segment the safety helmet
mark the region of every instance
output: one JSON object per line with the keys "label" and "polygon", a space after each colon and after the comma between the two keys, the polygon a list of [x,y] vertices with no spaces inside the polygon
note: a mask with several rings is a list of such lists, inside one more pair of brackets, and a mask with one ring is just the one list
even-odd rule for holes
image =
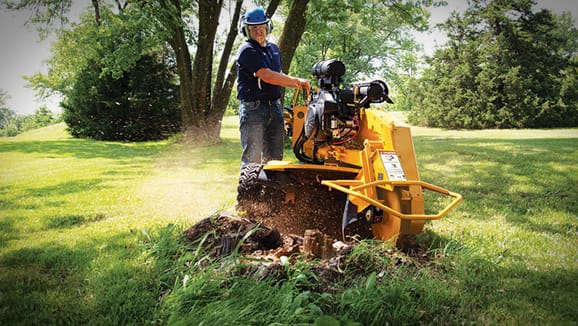
{"label": "safety helmet", "polygon": [[257,7],[247,13],[241,17],[240,24],[240,30],[242,34],[246,37],[250,36],[249,31],[249,25],[256,25],[267,24],[266,29],[267,27],[267,35],[272,31],[273,27],[270,19],[267,15],[263,8]]}

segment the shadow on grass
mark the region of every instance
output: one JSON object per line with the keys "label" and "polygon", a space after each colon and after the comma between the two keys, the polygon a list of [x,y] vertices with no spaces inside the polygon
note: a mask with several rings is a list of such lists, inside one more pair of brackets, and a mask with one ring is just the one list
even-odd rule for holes
{"label": "shadow on grass", "polygon": [[46,197],[48,193],[51,196],[62,196],[82,192],[89,191],[94,191],[104,189],[102,183],[108,180],[103,179],[94,179],[81,179],[77,180],[67,181],[61,183],[43,187],[33,188],[28,188],[24,193],[26,197]]}
{"label": "shadow on grass", "polygon": [[[522,140],[458,139],[435,140],[419,137],[415,143],[421,177],[425,180],[441,186],[452,185],[450,190],[463,194],[463,201],[457,209],[470,212],[479,212],[469,218],[487,218],[499,214],[506,215],[514,223],[533,228],[525,217],[535,215],[545,210],[553,210],[562,214],[575,215],[578,211],[578,194],[574,185],[578,184],[578,149],[575,139],[526,139]],[[429,153],[421,156],[420,153]]]}
{"label": "shadow on grass", "polygon": [[3,308],[0,312],[0,322],[5,325],[62,324],[83,324],[89,321],[84,319],[91,315],[87,305],[91,295],[86,292],[87,280],[85,276],[95,253],[94,249],[82,248],[69,248],[55,244],[44,247],[30,247],[6,252],[0,259],[2,270],[0,274],[0,304]]}
{"label": "shadow on grass", "polygon": [[[578,193],[574,187],[578,182],[578,147],[575,139],[434,139],[427,137],[416,137],[415,144],[422,179],[463,194],[463,201],[452,212],[458,225],[461,219],[481,221],[468,227],[488,227],[483,230],[459,229],[456,234],[468,239],[468,250],[463,244],[426,230],[419,236],[436,252],[454,251],[449,263],[448,283],[458,280],[457,289],[462,295],[459,316],[476,315],[473,323],[497,322],[509,324],[544,324],[572,322],[578,320],[578,312],[574,303],[578,301],[578,271],[575,266],[578,251],[576,236],[578,229]],[[500,312],[510,311],[504,315],[506,319],[501,319]],[[463,302],[469,302],[471,307],[465,306]],[[501,264],[502,258],[508,262]],[[569,266],[558,262],[567,262]]]}
{"label": "shadow on grass", "polygon": [[[43,187],[31,188],[24,188],[19,190],[17,198],[13,198],[4,206],[13,210],[32,210],[43,209],[48,207],[53,208],[62,206],[68,204],[63,200],[55,200],[51,198],[92,191],[90,192],[101,190],[106,188],[104,183],[111,180],[101,179],[78,179],[80,180],[67,181],[57,184]],[[6,198],[7,196],[0,195],[0,201],[2,197]]]}
{"label": "shadow on grass", "polygon": [[571,323],[575,321],[578,316],[578,312],[575,307],[575,303],[578,298],[578,287],[575,281],[578,277],[578,271],[570,269],[557,269],[549,272],[529,270],[524,266],[505,267],[479,258],[461,257],[454,261],[455,269],[443,276],[450,283],[455,284],[454,293],[458,298],[457,315],[461,317],[455,322],[467,320],[471,322],[486,324],[489,320],[493,324],[523,324],[527,325]]}
{"label": "shadow on grass", "polygon": [[141,143],[132,143],[110,142],[98,141],[79,139],[69,139],[65,140],[50,140],[30,141],[4,142],[0,143],[0,153],[5,152],[38,153],[47,155],[64,156],[68,156],[83,159],[105,158],[123,160],[132,160],[144,157],[148,157],[157,153],[166,146],[164,143],[157,142]]}
{"label": "shadow on grass", "polygon": [[0,325],[76,325],[95,324],[100,325],[141,324],[152,319],[158,294],[155,290],[156,282],[145,264],[135,264],[135,257],[139,256],[138,248],[133,246],[134,234],[125,233],[112,236],[81,242],[70,248],[54,243],[39,245],[6,252],[0,257]]}
{"label": "shadow on grass", "polygon": [[[441,310],[443,314],[439,316],[428,316],[428,312],[424,317],[432,319],[425,321],[439,324],[463,324],[468,322],[486,324],[561,324],[572,323],[577,320],[578,314],[574,303],[578,301],[578,271],[570,267],[546,271],[534,270],[521,263],[504,265],[482,258],[475,248],[468,248],[458,241],[438,234],[430,230],[426,230],[418,235],[418,240],[421,245],[429,248],[429,253],[432,265],[437,273],[433,280],[449,290],[447,299],[443,294],[422,293],[437,305],[447,303]],[[447,316],[448,309],[452,312]]]}
{"label": "shadow on grass", "polygon": [[9,241],[17,239],[21,236],[19,230],[15,225],[17,219],[13,217],[8,217],[4,216],[0,221],[0,248],[6,247],[8,245]]}
{"label": "shadow on grass", "polygon": [[107,218],[107,216],[103,214],[96,214],[87,216],[79,214],[72,214],[74,215],[58,216],[54,216],[48,217],[43,221],[46,229],[62,229],[75,227],[87,224],[88,223],[97,222],[103,220]]}

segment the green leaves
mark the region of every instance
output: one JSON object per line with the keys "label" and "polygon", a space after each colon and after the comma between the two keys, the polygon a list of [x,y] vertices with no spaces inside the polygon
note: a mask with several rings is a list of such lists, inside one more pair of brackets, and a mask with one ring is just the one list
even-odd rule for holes
{"label": "green leaves", "polygon": [[30,12],[29,18],[27,23],[31,23],[36,26],[38,32],[41,38],[44,38],[54,30],[51,29],[57,30],[69,22],[68,18],[66,14],[70,9],[72,5],[72,0],[0,0],[0,8],[5,8],[9,10],[26,10]]}
{"label": "green leaves", "polygon": [[418,81],[420,85],[413,92],[417,105],[409,117],[410,121],[417,124],[447,128],[467,128],[471,129],[488,128],[566,127],[578,125],[578,95],[571,89],[576,89],[575,76],[577,61],[571,56],[578,51],[578,32],[565,15],[557,16],[546,10],[532,12],[532,1],[521,0],[512,2],[492,1],[473,1],[470,8],[462,15],[453,15],[442,27],[448,33],[449,40],[445,47],[437,51],[429,61],[430,66]]}
{"label": "green leaves", "polygon": [[428,27],[426,5],[419,2],[365,1],[311,1],[307,19],[307,29],[297,50],[291,70],[291,74],[309,78],[312,74],[310,70],[313,64],[321,60],[335,58],[345,62],[347,69],[344,78],[345,83],[376,76],[382,78],[390,76],[394,70],[392,66],[407,53],[414,52],[418,47],[408,32],[414,30],[423,30]]}

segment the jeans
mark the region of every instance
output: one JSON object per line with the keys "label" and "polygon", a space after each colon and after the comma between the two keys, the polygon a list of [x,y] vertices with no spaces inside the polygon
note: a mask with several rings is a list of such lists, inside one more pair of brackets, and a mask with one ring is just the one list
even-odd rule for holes
{"label": "jeans", "polygon": [[270,101],[271,102],[259,101],[241,101],[239,113],[242,151],[242,165],[250,163],[265,163],[272,160],[282,160],[283,156],[284,136],[285,135],[283,114],[280,100]]}

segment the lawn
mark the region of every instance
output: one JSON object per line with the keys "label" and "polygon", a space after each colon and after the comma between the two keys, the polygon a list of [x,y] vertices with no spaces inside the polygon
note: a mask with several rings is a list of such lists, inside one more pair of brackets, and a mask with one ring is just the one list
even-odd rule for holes
{"label": "lawn", "polygon": [[233,116],[224,120],[221,143],[205,148],[171,140],[140,143],[101,142],[69,138],[62,123],[10,138],[0,138],[0,325],[92,324],[96,325],[159,324],[315,324],[321,325],[446,324],[574,324],[578,322],[578,165],[578,129],[450,131],[426,128],[412,128],[421,179],[462,194],[463,202],[445,218],[427,224],[418,241],[429,249],[427,265],[408,264],[388,271],[389,263],[378,254],[385,244],[366,243],[359,254],[375,268],[349,270],[333,284],[333,291],[319,291],[318,280],[307,262],[284,267],[284,282],[259,281],[230,271],[239,267],[238,259],[200,264],[202,254],[181,241],[181,232],[204,217],[234,208],[240,155],[237,120]]}

